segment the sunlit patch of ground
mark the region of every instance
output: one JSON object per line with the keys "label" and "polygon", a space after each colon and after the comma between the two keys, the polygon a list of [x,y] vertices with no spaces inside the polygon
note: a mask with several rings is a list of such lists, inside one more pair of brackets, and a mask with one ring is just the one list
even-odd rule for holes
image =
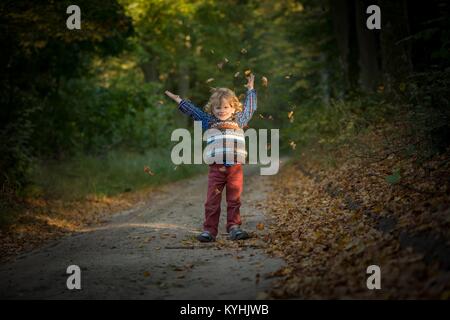
{"label": "sunlit patch of ground", "polygon": [[154,188],[147,188],[142,190],[131,193],[129,192],[110,197],[90,195],[83,200],[70,201],[54,200],[47,200],[39,198],[33,198],[27,199],[25,204],[26,208],[23,212],[19,213],[12,224],[0,230],[0,252],[1,260],[5,260],[14,256],[21,252],[30,250],[39,246],[49,241],[74,232],[82,232],[94,225],[102,225],[110,215],[118,212],[143,205],[150,195]]}

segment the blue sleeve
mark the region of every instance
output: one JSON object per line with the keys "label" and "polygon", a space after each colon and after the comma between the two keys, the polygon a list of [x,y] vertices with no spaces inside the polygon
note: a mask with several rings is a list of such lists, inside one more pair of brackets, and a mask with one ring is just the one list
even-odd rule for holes
{"label": "blue sleeve", "polygon": [[249,122],[252,117],[253,114],[257,108],[257,101],[256,90],[252,89],[247,91],[244,103],[244,108],[242,112],[237,113],[237,121],[240,126],[240,127],[244,127]]}
{"label": "blue sleeve", "polygon": [[187,115],[196,121],[202,121],[202,126],[204,129],[207,128],[209,120],[211,119],[211,115],[209,113],[205,112],[198,107],[194,105],[191,101],[187,100],[182,100],[179,104],[179,110],[183,113]]}

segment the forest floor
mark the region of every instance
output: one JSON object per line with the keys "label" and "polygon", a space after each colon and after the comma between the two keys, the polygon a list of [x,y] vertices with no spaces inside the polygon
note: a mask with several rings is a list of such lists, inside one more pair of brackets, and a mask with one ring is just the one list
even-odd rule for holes
{"label": "forest floor", "polygon": [[[223,299],[352,299],[356,298],[371,299],[450,298],[450,267],[449,240],[450,212],[448,192],[449,176],[448,153],[427,161],[427,173],[416,169],[413,157],[402,162],[402,179],[395,179],[390,176],[391,168],[400,162],[394,154],[375,160],[348,156],[339,166],[326,166],[319,158],[327,156],[316,151],[283,162],[283,166],[276,176],[260,176],[258,167],[247,165],[242,209],[243,227],[251,232],[251,239],[232,243],[223,232],[225,214],[221,218],[221,232],[216,243],[200,244],[194,238],[201,229],[207,177],[202,175],[134,195],[134,200],[113,200],[129,207],[114,215],[93,213],[84,226],[80,223],[71,234],[51,241],[45,245],[18,255],[13,255],[0,266],[0,291],[3,298],[62,298]],[[66,287],[66,267],[73,264],[80,266],[82,271],[82,290],[69,291]],[[367,267],[378,265],[381,271],[381,290],[369,290],[367,286]]]}
{"label": "forest floor", "polygon": [[[244,222],[243,227],[251,233],[251,239],[235,242],[228,240],[224,229],[226,215],[222,214],[218,239],[215,243],[201,244],[194,238],[201,230],[203,219],[203,207],[206,193],[207,177],[202,175],[163,186],[134,198],[142,200],[129,209],[113,215],[101,214],[96,221],[90,220],[90,226],[74,226],[70,235],[65,231],[57,239],[47,240],[44,246],[36,245],[36,249],[12,256],[0,266],[0,293],[1,298],[77,299],[264,299],[278,270],[284,266],[284,261],[265,252],[269,221],[263,204],[270,191],[269,187],[272,176],[260,176],[258,166],[245,166],[245,191],[243,197],[242,215]],[[66,286],[68,265],[79,265],[82,273],[82,290],[68,290]],[[92,218],[96,213],[90,213],[85,219]],[[221,207],[226,209],[225,196]],[[121,202],[131,203],[130,199]]]}
{"label": "forest floor", "polygon": [[[356,157],[354,150],[343,148],[339,149],[340,156],[334,158],[339,165],[326,165],[324,160],[330,155],[316,151],[303,154],[280,172],[272,182],[272,191],[267,207],[275,221],[271,227],[268,251],[283,257],[288,265],[277,272],[284,277],[274,285],[270,294],[271,298],[354,299],[450,299],[450,176],[449,151],[426,161],[419,166],[416,157],[401,157],[394,152],[386,155],[372,143],[371,147],[378,157]],[[370,275],[366,271],[370,265],[379,265],[381,272],[381,290],[368,290],[366,281]],[[394,166],[402,169],[395,180],[391,171]]]}

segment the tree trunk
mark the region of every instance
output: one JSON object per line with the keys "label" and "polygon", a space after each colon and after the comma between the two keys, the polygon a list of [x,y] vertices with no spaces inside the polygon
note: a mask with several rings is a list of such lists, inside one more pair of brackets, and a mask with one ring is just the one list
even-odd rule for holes
{"label": "tree trunk", "polygon": [[179,68],[178,89],[179,95],[184,97],[188,94],[189,90],[189,84],[190,80],[189,75],[189,69],[187,64],[182,61],[180,61]]}
{"label": "tree trunk", "polygon": [[[322,92],[322,101],[325,105],[329,105],[330,96],[330,92],[329,77],[328,69],[324,67],[322,67],[320,73],[320,80]],[[326,63],[326,56],[325,52],[320,54],[320,59],[321,62],[325,67]]]}
{"label": "tree trunk", "polygon": [[[182,60],[181,60],[178,67],[178,81],[177,88],[178,96],[179,94],[182,98],[186,98],[189,93],[190,86],[189,65]],[[177,123],[181,126],[186,126],[186,122],[188,126],[192,126],[192,120],[188,117],[185,121],[184,119],[180,122]],[[198,104],[198,101],[193,103]]]}
{"label": "tree trunk", "polygon": [[354,0],[331,0],[330,5],[335,35],[340,55],[341,62],[345,74],[347,90],[352,90],[356,88],[358,83],[358,63],[357,65],[358,53],[357,40],[355,22],[355,15]]}
{"label": "tree trunk", "polygon": [[151,60],[141,64],[140,67],[143,72],[144,76],[144,81],[147,82],[155,82],[159,80],[158,69],[157,70],[158,63],[158,59],[156,58],[152,58]]}
{"label": "tree trunk", "polygon": [[398,84],[412,71],[411,54],[411,50],[409,41],[399,41],[410,35],[407,12],[407,4],[405,0],[400,1],[384,0],[380,0],[380,5],[382,18],[381,33],[381,50],[382,58],[383,80],[386,92],[394,92],[398,90]]}
{"label": "tree trunk", "polygon": [[359,83],[361,88],[365,91],[374,91],[381,82],[380,50],[379,41],[380,30],[369,30],[366,26],[366,22],[368,15],[366,12],[367,7],[373,3],[373,1],[361,0],[355,1],[356,17],[356,26],[359,57],[359,68],[360,72],[359,77]]}

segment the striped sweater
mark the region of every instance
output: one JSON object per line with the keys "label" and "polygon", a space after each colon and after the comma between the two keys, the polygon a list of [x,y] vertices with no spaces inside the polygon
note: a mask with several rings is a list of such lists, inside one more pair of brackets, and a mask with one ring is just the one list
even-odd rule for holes
{"label": "striped sweater", "polygon": [[206,154],[205,161],[209,164],[214,162],[219,163],[224,163],[227,167],[237,163],[245,163],[246,154],[245,147],[245,137],[242,129],[246,127],[257,107],[256,91],[253,89],[247,91],[244,103],[244,107],[242,111],[236,113],[233,117],[223,121],[218,119],[212,114],[205,112],[188,100],[182,100],[179,104],[179,110],[189,116],[196,121],[201,121],[203,130],[207,130],[207,143],[205,151]]}
{"label": "striped sweater", "polygon": [[206,132],[206,140],[207,142],[205,150],[205,161],[207,164],[218,163],[230,164],[239,163],[245,163],[246,158],[245,139],[244,131],[238,126],[237,122],[230,120],[223,121],[217,121],[211,124],[211,127]]}

